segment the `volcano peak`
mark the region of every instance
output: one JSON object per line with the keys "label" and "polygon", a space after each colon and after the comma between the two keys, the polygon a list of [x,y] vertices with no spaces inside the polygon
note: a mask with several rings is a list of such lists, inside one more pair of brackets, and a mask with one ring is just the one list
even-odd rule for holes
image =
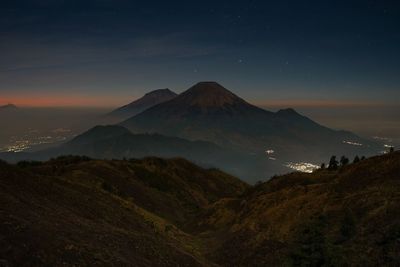
{"label": "volcano peak", "polygon": [[237,96],[233,93],[225,88],[217,82],[209,81],[204,81],[196,84],[180,95],[179,99],[192,106],[211,107],[215,107],[227,105],[231,105],[237,103],[244,103],[245,101]]}

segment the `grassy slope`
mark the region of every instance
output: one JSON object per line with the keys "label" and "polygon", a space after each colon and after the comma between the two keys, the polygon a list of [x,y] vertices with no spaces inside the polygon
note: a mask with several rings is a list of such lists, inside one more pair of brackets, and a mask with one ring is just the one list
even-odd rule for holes
{"label": "grassy slope", "polygon": [[235,178],[214,170],[204,170],[184,160],[164,160],[152,158],[133,162],[121,161],[84,161],[68,158],[50,162],[36,166],[18,167],[4,164],[0,165],[0,248],[0,258],[15,266],[78,264],[86,266],[93,265],[178,266],[193,266],[205,264],[205,260],[195,252],[197,244],[196,240],[175,226],[193,217],[208,204],[221,197],[237,195],[248,186]]}
{"label": "grassy slope", "polygon": [[215,170],[204,170],[182,159],[166,160],[154,158],[130,161],[118,161],[78,160],[71,158],[60,159],[35,166],[19,167],[0,163],[0,248],[0,258],[18,266],[47,264],[58,265],[63,263],[84,265],[189,266],[218,264],[226,266],[396,266],[400,261],[400,152],[388,155],[371,158],[335,171],[319,171],[312,174],[294,173],[274,178],[266,183],[251,187],[228,175]]}
{"label": "grassy slope", "polygon": [[226,265],[239,265],[261,266],[266,264],[296,266],[373,266],[377,265],[394,266],[400,263],[400,179],[400,152],[371,158],[356,164],[352,164],[337,171],[320,171],[313,174],[294,173],[276,178],[250,189],[243,198],[218,201],[202,216],[202,220],[197,226],[200,230],[218,231],[222,237],[212,255],[219,263]]}

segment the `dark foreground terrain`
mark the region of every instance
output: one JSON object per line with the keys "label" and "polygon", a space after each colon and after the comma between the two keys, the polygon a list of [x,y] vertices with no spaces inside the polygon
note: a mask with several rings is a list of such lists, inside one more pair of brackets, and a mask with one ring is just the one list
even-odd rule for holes
{"label": "dark foreground terrain", "polygon": [[273,178],[267,182],[251,187],[236,178],[214,169],[203,169],[183,159],[169,159],[148,158],[141,160],[109,161],[75,157],[63,157],[43,163],[22,162],[15,166],[0,161],[0,266],[244,266],[400,266],[400,152],[372,158],[334,170],[321,170],[311,174],[295,173]]}

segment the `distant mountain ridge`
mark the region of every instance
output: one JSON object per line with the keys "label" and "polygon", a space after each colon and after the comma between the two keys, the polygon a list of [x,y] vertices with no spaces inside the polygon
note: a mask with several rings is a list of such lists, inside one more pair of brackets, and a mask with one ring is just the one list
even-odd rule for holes
{"label": "distant mountain ridge", "polygon": [[121,119],[126,119],[135,115],[153,106],[166,101],[172,99],[178,95],[169,89],[158,89],[145,94],[143,97],[136,100],[109,113],[108,116],[117,118]]}
{"label": "distant mountain ridge", "polygon": [[24,160],[46,160],[63,155],[75,155],[86,156],[98,159],[119,159],[142,158],[152,156],[167,158],[173,158],[178,157],[187,159],[205,167],[219,168],[241,178],[246,181],[255,181],[261,179],[259,174],[262,164],[257,159],[251,155],[246,155],[234,150],[221,147],[213,143],[205,141],[193,141],[181,138],[161,135],[156,133],[148,134],[134,134],[124,127],[115,125],[109,125],[107,126],[96,126],[71,140],[57,147],[31,153],[0,153],[0,158],[12,162],[16,162]]}
{"label": "distant mountain ridge", "polygon": [[12,104],[6,104],[8,105],[4,105],[0,106],[0,110],[17,110],[18,108],[16,105]]}
{"label": "distant mountain ridge", "polygon": [[196,162],[210,154],[215,155],[223,152],[217,145],[203,141],[191,141],[175,137],[169,137],[158,134],[133,134],[126,128],[119,126],[109,125],[111,126],[97,126],[78,136],[58,148],[57,155],[67,154],[80,155],[84,155],[95,158],[104,158],[109,159],[116,158],[120,159],[124,158],[139,158],[151,156],[166,157],[166,158],[175,157],[182,157]]}
{"label": "distant mountain ridge", "polygon": [[[171,136],[175,136],[192,140],[201,140],[213,142],[224,147],[233,147],[251,153],[263,154],[265,150],[270,149],[276,151],[281,158],[287,161],[304,159],[318,161],[332,154],[345,154],[351,156],[357,153],[366,154],[376,154],[375,148],[369,150],[374,144],[349,132],[332,130],[317,123],[306,117],[299,114],[294,109],[287,109],[276,112],[271,112],[252,105],[228,90],[216,82],[200,82],[171,100],[152,107],[120,124],[136,133],[158,133]],[[346,139],[353,142],[364,143],[364,147],[351,147],[343,143]]]}

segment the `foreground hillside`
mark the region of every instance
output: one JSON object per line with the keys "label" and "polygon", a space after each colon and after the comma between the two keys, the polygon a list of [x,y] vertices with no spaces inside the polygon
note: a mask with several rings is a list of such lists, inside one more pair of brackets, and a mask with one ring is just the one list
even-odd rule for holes
{"label": "foreground hillside", "polygon": [[202,257],[193,252],[198,245],[192,237],[177,228],[190,219],[212,202],[224,197],[231,197],[241,193],[247,186],[235,178],[215,170],[204,170],[184,160],[164,160],[152,158],[139,161],[96,161],[67,157],[34,166],[12,166],[2,163],[0,169],[0,266],[4,261],[12,266],[51,266],[70,265],[91,266],[95,265],[134,266],[193,266],[204,265]]}
{"label": "foreground hillside", "polygon": [[76,157],[64,157],[44,163],[21,163],[17,165],[0,164],[0,248],[0,263],[12,266],[68,265],[167,266],[396,266],[400,264],[400,159],[400,153],[395,153],[371,158],[334,171],[322,170],[312,174],[294,173],[274,178],[267,182],[250,187],[237,179],[214,169],[202,169],[182,159],[163,160],[155,158],[127,161],[102,161]]}
{"label": "foreground hillside", "polygon": [[400,153],[393,154],[368,159],[345,167],[337,171],[320,170],[312,174],[293,173],[280,177],[276,177],[267,182],[251,188],[242,198],[223,200],[213,205],[197,225],[201,230],[218,231],[223,237],[221,242],[212,255],[217,262],[228,266],[237,265],[264,266],[268,265],[315,266],[400,266],[400,180]]}

